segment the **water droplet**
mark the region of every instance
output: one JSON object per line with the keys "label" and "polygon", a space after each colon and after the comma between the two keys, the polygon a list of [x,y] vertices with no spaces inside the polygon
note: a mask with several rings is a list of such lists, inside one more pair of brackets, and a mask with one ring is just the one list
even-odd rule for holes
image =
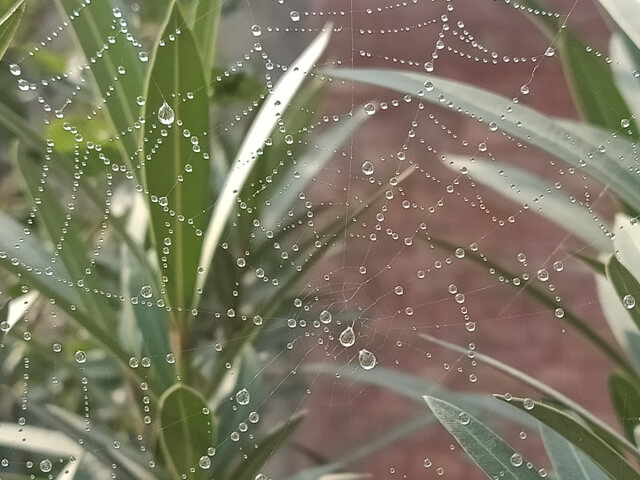
{"label": "water droplet", "polygon": [[205,470],[210,468],[211,466],[211,460],[208,456],[204,455],[202,456],[201,456],[198,463],[199,463],[200,468]]}
{"label": "water droplet", "polygon": [[9,66],[10,72],[13,76],[20,76],[22,72],[20,66],[16,64],[12,64]]}
{"label": "water droplet", "polygon": [[517,453],[515,453],[511,456],[510,461],[510,462],[513,466],[517,467],[519,467],[523,464],[523,460],[522,456]]}
{"label": "water droplet", "polygon": [[533,400],[530,398],[525,398],[523,401],[523,405],[526,410],[531,410],[533,409],[535,405]]}
{"label": "water droplet", "polygon": [[146,299],[151,298],[153,295],[153,290],[151,286],[149,285],[144,285],[141,287],[140,294],[141,296]]}
{"label": "water droplet", "polygon": [[331,323],[332,319],[332,316],[330,312],[326,310],[323,310],[320,314],[319,318],[320,320],[323,324],[327,324]]}
{"label": "water droplet", "polygon": [[76,362],[80,364],[82,364],[86,362],[87,356],[85,351],[81,350],[77,350],[75,353],[74,357]]}
{"label": "water droplet", "polygon": [[363,349],[359,351],[359,362],[361,367],[365,370],[370,370],[374,368],[377,362],[375,355],[367,349]]}
{"label": "water droplet", "polygon": [[376,112],[376,106],[372,103],[368,103],[364,106],[364,110],[366,114],[370,116],[375,114]]}
{"label": "water droplet", "polygon": [[374,172],[374,165],[369,161],[364,161],[362,165],[362,172],[366,175],[372,175]]}
{"label": "water droplet", "polygon": [[251,32],[254,37],[258,37],[261,36],[262,32],[261,28],[259,25],[255,25],[255,24],[251,26]]}
{"label": "water droplet", "polygon": [[549,280],[549,272],[545,269],[541,269],[539,270],[538,270],[536,275],[537,275],[538,280],[545,282]]}
{"label": "water droplet", "polygon": [[173,124],[175,119],[175,113],[172,107],[165,101],[164,101],[162,105],[158,111],[158,119],[161,124],[168,126]]}
{"label": "water droplet", "polygon": [[45,459],[40,462],[40,469],[43,473],[47,473],[51,471],[52,469],[52,464],[51,460],[47,459]]}
{"label": "water droplet", "polygon": [[294,10],[290,12],[290,18],[293,22],[297,22],[300,20],[300,16],[299,12]]}
{"label": "water droplet", "polygon": [[247,389],[243,389],[237,392],[235,398],[237,403],[241,405],[247,405],[250,401],[250,394]]}
{"label": "water droplet", "polygon": [[461,424],[465,426],[469,424],[470,422],[470,416],[465,412],[461,412],[458,416],[458,420]]}
{"label": "water droplet", "polygon": [[138,55],[140,61],[144,63],[148,62],[149,58],[148,53],[144,51],[140,51]]}
{"label": "water droplet", "polygon": [[339,337],[339,341],[342,346],[347,348],[353,346],[355,342],[355,333],[352,327],[350,326],[343,330]]}
{"label": "water droplet", "polygon": [[635,298],[631,295],[628,294],[623,297],[623,303],[625,307],[626,308],[630,310],[634,308],[636,304]]}

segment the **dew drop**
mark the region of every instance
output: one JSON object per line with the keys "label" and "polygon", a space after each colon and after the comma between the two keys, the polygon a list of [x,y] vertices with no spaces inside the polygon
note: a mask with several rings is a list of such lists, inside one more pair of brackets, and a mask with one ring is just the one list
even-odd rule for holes
{"label": "dew drop", "polygon": [[158,111],[158,119],[160,123],[164,125],[169,126],[173,124],[175,119],[175,113],[172,107],[165,101],[164,101],[162,105]]}
{"label": "dew drop", "polygon": [[359,351],[359,357],[358,357],[360,365],[364,370],[370,370],[374,368],[377,362],[375,355],[367,349],[363,349]]}
{"label": "dew drop", "polygon": [[346,348],[353,346],[355,342],[355,333],[352,327],[349,326],[342,331],[339,337],[339,341],[342,346]]}
{"label": "dew drop", "polygon": [[369,176],[373,174],[374,172],[374,165],[369,161],[365,161],[362,165],[362,171],[365,175]]}
{"label": "dew drop", "polygon": [[250,401],[250,394],[247,389],[243,389],[237,392],[235,398],[237,403],[241,405],[247,405]]}
{"label": "dew drop", "polygon": [[628,294],[623,297],[623,305],[624,305],[626,309],[630,310],[634,308],[636,304],[635,298],[631,295]]}

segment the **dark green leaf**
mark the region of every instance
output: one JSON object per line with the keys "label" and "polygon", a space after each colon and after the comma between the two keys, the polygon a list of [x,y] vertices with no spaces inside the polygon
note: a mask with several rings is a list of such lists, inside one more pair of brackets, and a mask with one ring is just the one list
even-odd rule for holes
{"label": "dark green leaf", "polygon": [[635,443],[634,430],[640,423],[640,389],[637,383],[628,376],[614,371],[609,377],[609,390],[612,403],[625,434],[630,441]]}
{"label": "dark green leaf", "polygon": [[[160,443],[164,459],[177,479],[184,475],[189,478],[200,479],[209,479],[208,467],[202,469],[200,461],[212,461],[207,452],[210,447],[216,447],[216,424],[204,398],[196,391],[179,383],[166,391],[160,398]],[[190,473],[191,468],[195,468],[195,474]]]}
{"label": "dark green leaf", "polygon": [[490,479],[501,478],[508,480],[539,480],[541,476],[533,469],[527,468],[524,459],[505,441],[489,428],[465,411],[445,401],[425,395],[425,400],[436,417],[462,447],[469,456],[484,472]]}
{"label": "dark green leaf", "polygon": [[523,410],[559,434],[578,448],[588,456],[613,479],[620,480],[640,480],[640,474],[610,445],[592,431],[570,415],[550,405],[529,399],[513,398],[507,401],[503,395],[497,395],[496,397]]}
{"label": "dark green leaf", "polygon": [[219,26],[222,6],[225,2],[222,0],[198,0],[195,9],[195,17],[193,23],[193,33],[199,48],[201,54],[203,66],[208,78],[215,64],[215,58],[219,33]]}
{"label": "dark green leaf", "polygon": [[[202,242],[202,231],[206,228],[208,199],[210,142],[209,135],[209,113],[205,79],[195,41],[182,16],[179,5],[175,3],[163,30],[162,38],[166,40],[158,46],[154,54],[146,95],[145,131],[143,176],[150,200],[151,224],[159,263],[168,281],[163,285],[169,301],[174,310],[191,308],[195,287],[198,263]],[[166,115],[165,124],[161,123],[159,116],[164,111]],[[194,137],[199,145],[199,152],[194,150]]]}
{"label": "dark green leaf", "polygon": [[607,264],[606,270],[607,277],[614,287],[617,293],[618,298],[622,305],[624,305],[637,327],[640,328],[640,283],[622,263],[613,254]]}
{"label": "dark green leaf", "polygon": [[570,442],[550,428],[541,423],[540,426],[540,431],[543,442],[548,455],[551,461],[556,480],[609,480],[609,477],[587,456]]}

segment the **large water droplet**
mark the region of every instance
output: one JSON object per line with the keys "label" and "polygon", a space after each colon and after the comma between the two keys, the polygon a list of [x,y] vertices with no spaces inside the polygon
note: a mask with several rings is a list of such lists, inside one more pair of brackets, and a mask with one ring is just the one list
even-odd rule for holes
{"label": "large water droplet", "polygon": [[211,466],[211,460],[208,456],[204,455],[200,457],[199,461],[199,465],[201,469],[209,469]]}
{"label": "large water droplet", "polygon": [[374,368],[377,362],[375,355],[367,349],[363,349],[359,351],[359,362],[361,366],[364,370],[370,370]]}
{"label": "large water droplet", "polygon": [[374,165],[369,161],[365,161],[362,165],[362,172],[366,175],[368,176],[373,174],[374,172]]}
{"label": "large water droplet", "polygon": [[158,120],[164,125],[168,126],[173,124],[175,120],[175,113],[172,107],[165,101],[164,101],[162,105],[158,111]]}
{"label": "large water droplet", "polygon": [[294,10],[290,12],[290,18],[293,22],[297,22],[300,20],[300,16],[299,12]]}
{"label": "large water droplet", "polygon": [[631,295],[628,294],[623,297],[623,303],[625,307],[625,308],[629,309],[629,310],[634,308],[636,304],[636,302],[635,298]]}
{"label": "large water droplet", "polygon": [[146,299],[151,298],[153,294],[153,290],[151,286],[149,285],[143,285],[141,288],[140,293],[142,297]]}
{"label": "large water droplet", "polygon": [[352,327],[349,326],[343,330],[339,337],[339,341],[342,346],[347,348],[353,346],[355,342],[355,333]]}
{"label": "large water droplet", "polygon": [[82,364],[86,362],[87,356],[85,351],[81,350],[77,350],[75,353],[74,357],[76,362],[80,364]]}
{"label": "large water droplet", "polygon": [[10,72],[13,76],[20,76],[22,72],[20,66],[16,64],[12,64],[9,66]]}

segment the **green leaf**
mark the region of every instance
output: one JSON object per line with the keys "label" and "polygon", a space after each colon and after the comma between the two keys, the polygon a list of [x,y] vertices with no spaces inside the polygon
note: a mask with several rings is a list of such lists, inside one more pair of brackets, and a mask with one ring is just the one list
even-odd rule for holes
{"label": "green leaf", "polygon": [[[94,1],[88,4],[82,0],[56,0],[66,18],[72,18],[69,22],[72,27],[79,46],[85,54],[101,95],[108,100],[105,105],[116,132],[120,135],[124,149],[131,164],[137,158],[138,134],[124,133],[139,120],[140,114],[137,98],[143,93],[146,66],[139,58],[139,50],[127,38],[127,32],[132,34],[132,27],[129,23],[126,28],[113,29],[114,25],[125,19],[119,17],[114,2],[110,0]],[[110,44],[108,40],[111,36],[115,37],[115,42]],[[109,49],[104,48],[108,43]]]}
{"label": "green leaf", "polygon": [[495,478],[503,478],[507,480],[539,480],[540,476],[534,469],[527,468],[523,459],[510,445],[489,428],[465,411],[450,403],[431,396],[424,396],[425,400],[436,417],[462,447],[470,458],[478,465],[491,480]]}
{"label": "green leaf", "polygon": [[[148,120],[145,125],[143,179],[149,194],[151,221],[156,252],[163,275],[169,280],[163,285],[170,304],[174,310],[191,308],[195,289],[198,261],[202,244],[202,231],[206,227],[208,199],[210,142],[209,135],[209,113],[205,79],[195,41],[182,16],[178,2],[174,4],[163,30],[162,38],[176,37],[173,41],[168,40],[160,44],[155,51],[146,92],[145,116]],[[163,105],[167,105],[171,110],[167,110],[171,125],[163,125],[158,117]],[[198,138],[199,152],[194,151],[193,139]]]}
{"label": "green leaf", "polygon": [[[630,121],[630,127],[624,130],[625,136],[629,130],[632,137],[638,138],[638,131],[628,106],[617,87],[610,66],[604,58],[595,55],[582,40],[575,35],[562,21],[549,16],[536,16],[535,22],[554,44],[559,55],[576,104],[584,119],[593,125],[597,125],[611,131],[619,131],[622,118]],[[520,0],[522,4],[533,9],[544,10],[536,0]]]}
{"label": "green leaf", "polygon": [[[160,399],[160,444],[164,458],[174,475],[178,478],[183,474],[190,478],[203,479],[209,478],[208,469],[201,468],[199,464],[202,457],[206,457],[210,461],[207,450],[216,445],[216,424],[204,398],[196,391],[184,385],[176,384],[165,392]],[[190,474],[191,468],[195,468],[195,474]]]}
{"label": "green leaf", "polygon": [[[620,435],[605,423],[596,417],[589,411],[572,400],[567,396],[525,373],[484,354],[474,351],[474,359],[479,363],[483,363],[500,372],[531,387],[540,393],[564,406],[577,414],[595,431],[610,444],[618,448],[623,449],[640,459],[640,453],[633,444]],[[461,354],[466,354],[468,350],[459,346],[425,334],[420,334],[422,338],[430,342]]]}
{"label": "green leaf", "polygon": [[636,326],[640,330],[640,284],[630,271],[614,256],[611,256],[606,268],[607,277],[614,287],[616,291],[618,299],[627,310]]}
{"label": "green leaf", "polygon": [[548,455],[551,461],[556,480],[609,480],[609,477],[586,455],[563,437],[548,427],[541,423],[540,426],[540,431],[543,442]]}
{"label": "green leaf", "polygon": [[640,109],[640,83],[633,73],[640,67],[640,51],[630,41],[627,37],[618,33],[614,33],[611,37],[609,47],[611,62],[611,67],[615,83],[623,97],[624,97],[632,112],[638,112]]}
{"label": "green leaf", "polygon": [[25,10],[26,4],[24,0],[18,0],[5,10],[6,11],[1,12],[0,21],[0,60],[1,60],[9,47],[18,27]]}
{"label": "green leaf", "polygon": [[224,2],[221,0],[198,0],[195,10],[195,16],[192,27],[194,36],[198,45],[201,54],[204,70],[209,78],[215,64],[215,60],[222,6]]}
{"label": "green leaf", "polygon": [[520,205],[527,205],[529,209],[569,231],[588,245],[602,251],[608,252],[612,251],[611,241],[606,234],[610,230],[605,221],[599,219],[582,206],[560,191],[537,176],[515,166],[497,161],[490,161],[482,159],[468,159],[455,155],[447,155],[445,165],[457,171],[468,172],[470,178],[488,186]]}
{"label": "green leaf", "polygon": [[228,480],[252,480],[260,471],[266,462],[271,459],[275,452],[280,449],[289,438],[295,431],[306,415],[306,411],[300,411],[278,426],[275,427],[272,432],[259,442],[257,447],[249,452],[246,459],[242,459],[239,465],[235,468],[231,474],[225,477]]}
{"label": "green leaf", "polygon": [[608,443],[570,415],[550,405],[529,399],[513,398],[507,400],[503,395],[496,395],[497,398],[517,407],[526,412],[559,434],[578,448],[589,457],[612,478],[618,480],[640,480],[640,474]]}
{"label": "green leaf", "polygon": [[[482,118],[487,123],[495,123],[498,128],[568,163],[609,187],[621,198],[636,209],[640,209],[640,180],[627,169],[634,160],[634,155],[622,159],[607,150],[603,154],[589,137],[568,131],[564,125],[522,104],[514,104],[512,100],[488,91],[462,83],[434,76],[402,71],[375,69],[357,69],[355,70],[329,70],[327,74],[337,78],[366,83],[395,90],[476,118]],[[426,88],[425,83],[433,85]]]}
{"label": "green leaf", "polygon": [[617,414],[620,423],[623,428],[625,434],[631,442],[635,442],[634,430],[640,423],[640,390],[637,381],[632,380],[629,376],[614,371],[609,377],[609,390],[613,406]]}
{"label": "green leaf", "polygon": [[301,85],[324,51],[329,41],[332,26],[329,24],[324,27],[323,31],[303,52],[277,83],[271,94],[267,97],[245,137],[223,186],[206,231],[204,243],[199,265],[203,272],[198,278],[197,287],[203,287],[220,239],[226,227],[229,217],[236,205],[236,197],[242,189],[254,166],[260,159],[259,151],[272,133],[280,117],[288,106]]}

